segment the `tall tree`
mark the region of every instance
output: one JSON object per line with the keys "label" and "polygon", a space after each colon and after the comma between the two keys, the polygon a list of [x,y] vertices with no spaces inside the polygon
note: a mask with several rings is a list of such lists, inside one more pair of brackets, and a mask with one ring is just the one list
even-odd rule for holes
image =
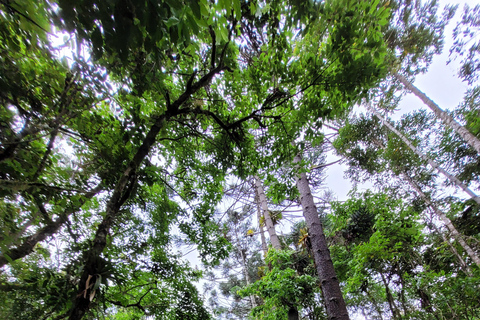
{"label": "tall tree", "polygon": [[282,248],[280,242],[276,233],[274,223],[271,216],[268,206],[267,200],[262,183],[259,177],[256,176],[254,177],[255,181],[256,193],[258,194],[258,198],[263,212],[263,216],[266,228],[269,235],[271,243],[274,249],[281,250]]}
{"label": "tall tree", "polygon": [[[385,6],[351,2],[338,1],[300,4],[287,1],[265,5],[261,3],[192,1],[185,5],[168,1],[106,2],[61,0],[55,3],[1,3],[2,83],[8,89],[1,93],[2,105],[1,159],[2,223],[9,228],[2,237],[2,263],[9,263],[1,282],[10,288],[12,278],[22,287],[28,287],[30,279],[36,279],[37,289],[63,293],[58,301],[42,299],[41,295],[33,295],[35,309],[45,316],[79,318],[129,314],[135,317],[165,315],[179,319],[195,315],[204,320],[209,317],[192,283],[200,275],[183,264],[170,250],[174,248],[172,230],[178,230],[188,243],[196,245],[204,263],[215,264],[228,253],[226,241],[212,217],[220,200],[226,172],[232,172],[243,178],[272,163],[286,161],[291,138],[318,118],[341,114],[357,96],[363,96],[384,72],[381,64],[385,55],[380,34],[381,26],[387,24],[388,12]],[[46,45],[47,29],[53,21],[68,34],[65,45],[83,46],[92,56],[76,57],[73,69],[58,61],[52,48]],[[266,130],[275,140],[271,153],[258,160],[251,130]],[[46,267],[31,277],[14,277],[18,272],[27,270],[38,261]],[[38,243],[50,237],[62,243],[56,248]],[[169,302],[166,297],[177,290],[181,295]],[[35,254],[35,249],[45,253],[44,257]],[[301,98],[305,103],[297,104],[296,98]],[[250,44],[244,49],[243,40]],[[291,121],[290,114],[299,121]]]}
{"label": "tall tree", "polygon": [[402,75],[396,72],[393,72],[395,78],[399,80],[406,88],[412,92],[418,97],[434,112],[436,116],[453,129],[470,145],[480,154],[480,139],[473,135],[470,131],[460,124],[450,115],[446,112],[441,109],[434,101],[429,98]]}
{"label": "tall tree", "polygon": [[297,187],[300,194],[300,200],[307,225],[314,258],[318,274],[327,313],[330,319],[349,319],[348,313],[340,287],[339,281],[335,271],[328,246],[323,229],[313,197],[306,174],[300,167],[302,160],[301,156],[297,155],[293,162],[299,167],[299,171],[297,179]]}
{"label": "tall tree", "polygon": [[458,187],[459,187],[469,195],[471,196],[473,200],[480,204],[480,198],[462,182],[457,178],[452,175],[446,171],[438,164],[427,156],[418,150],[403,134],[394,127],[377,111],[369,105],[367,105],[367,109],[371,111],[382,123],[384,125],[397,135],[407,146],[421,158],[427,162],[431,167],[435,169],[441,173],[453,183]]}
{"label": "tall tree", "polygon": [[[470,283],[470,278],[466,277],[456,268],[452,270],[445,269],[442,262],[432,259],[432,255],[442,255],[442,251],[448,254],[440,258],[453,262],[444,246],[438,246],[438,234],[427,232],[417,217],[424,208],[404,200],[397,187],[393,189],[386,188],[378,192],[369,191],[353,194],[346,201],[334,203],[328,218],[331,224],[328,234],[333,243],[332,252],[337,264],[342,266],[338,275],[346,282],[345,291],[353,294],[348,294],[348,302],[364,310],[365,314],[375,319],[387,316],[398,319],[421,316],[426,319],[436,319],[449,309],[444,305],[443,298],[437,298],[443,288],[433,286],[438,276],[437,271],[440,266],[444,271],[440,277],[446,276],[452,282]],[[431,248],[426,251],[422,250],[425,246]],[[466,300],[475,296],[464,296]],[[460,313],[461,307],[457,307],[456,311]]]}
{"label": "tall tree", "polygon": [[[360,119],[353,124],[345,126],[341,131],[342,133],[336,142],[337,150],[342,154],[347,156],[351,162],[352,166],[358,167],[372,174],[376,172],[381,172],[389,167],[393,174],[402,176],[407,182],[434,211],[445,224],[474,263],[478,263],[478,256],[459,233],[451,221],[435,204],[425,193],[420,186],[420,180],[424,184],[428,184],[429,177],[424,173],[422,173],[409,157],[398,152],[399,149],[394,140],[390,139],[385,143],[385,138],[380,130],[375,129],[373,122],[365,119]],[[366,143],[369,147],[365,150],[360,150],[353,137],[361,137],[362,143]],[[382,164],[381,157],[387,161],[387,165]],[[395,152],[389,152],[390,147]]]}
{"label": "tall tree", "polygon": [[407,176],[405,176],[407,180],[415,191],[419,194],[422,199],[432,208],[435,213],[442,221],[447,227],[450,231],[454,237],[460,244],[465,251],[466,251],[468,255],[477,266],[480,267],[480,258],[467,243],[462,235],[458,231],[449,218],[440,210],[438,208],[425,194],[419,187],[417,183]]}

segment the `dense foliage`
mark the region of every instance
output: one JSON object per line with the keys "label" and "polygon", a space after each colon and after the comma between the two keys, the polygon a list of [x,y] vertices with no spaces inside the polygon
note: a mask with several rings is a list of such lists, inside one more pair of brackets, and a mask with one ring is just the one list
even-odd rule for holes
{"label": "dense foliage", "polygon": [[[460,62],[459,77],[470,86],[457,109],[445,112],[409,81],[427,70],[434,56],[442,51],[444,30],[457,8],[449,5],[440,14],[437,2],[328,0],[322,1],[91,0],[0,1],[0,261],[1,319],[304,319],[346,319],[355,314],[374,319],[480,319],[480,210],[479,185],[480,111],[478,20],[479,6],[465,7],[454,31],[450,59]],[[334,152],[348,168],[347,175],[357,186],[367,181],[373,186],[366,193],[352,191],[345,202],[334,201],[330,193],[322,191],[327,154]],[[389,116],[405,93],[404,87],[415,94],[435,113],[418,110],[393,123]],[[351,110],[364,106],[367,112],[358,114]],[[276,242],[267,243],[264,230]]]}

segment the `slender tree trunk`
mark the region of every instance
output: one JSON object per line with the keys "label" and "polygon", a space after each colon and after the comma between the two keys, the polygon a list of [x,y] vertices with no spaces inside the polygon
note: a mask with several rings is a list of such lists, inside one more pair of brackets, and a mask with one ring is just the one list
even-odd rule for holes
{"label": "slender tree trunk", "polygon": [[[235,224],[234,229],[237,246],[237,251],[239,252],[241,259],[243,270],[243,271],[245,278],[246,284],[248,285],[252,284],[248,273],[246,259],[245,255],[240,244],[237,229]],[[255,298],[252,294],[249,297],[252,309],[256,307]]]}
{"label": "slender tree trunk", "polygon": [[451,221],[423,192],[414,180],[409,177],[408,175],[404,174],[405,177],[412,187],[420,196],[432,209],[434,213],[438,216],[447,227],[453,236],[459,243],[469,256],[476,265],[480,268],[480,259],[470,246],[466,243],[462,236],[457,230]]}
{"label": "slender tree trunk", "polygon": [[[265,193],[261,182],[258,176],[254,176],[255,180],[256,189],[259,201],[263,210],[263,214],[266,227],[269,234],[272,245],[275,249],[280,250],[282,249],[280,242],[276,233],[275,228],[268,209],[268,205]],[[287,316],[289,320],[298,320],[299,318],[298,309],[294,305],[289,308]],[[263,230],[261,232],[263,235]]]}
{"label": "slender tree trunk", "polygon": [[380,273],[382,280],[383,284],[384,283],[387,300],[392,314],[393,319],[398,319],[399,317],[400,319],[398,310],[395,304],[394,299],[392,295],[389,287],[389,283],[387,282],[383,273]]}
{"label": "slender tree trunk", "polygon": [[422,100],[435,114],[439,118],[447,125],[454,129],[460,136],[480,154],[480,140],[474,135],[464,127],[457,122],[454,118],[444,111],[432,100],[411,83],[402,75],[397,73],[398,72],[393,72],[393,75],[409,90]]}
{"label": "slender tree trunk", "polygon": [[441,173],[453,183],[460,188],[469,195],[480,205],[480,197],[478,196],[463,183],[457,178],[446,171],[437,163],[424,154],[419,150],[399,131],[394,127],[384,118],[372,107],[367,105],[367,107],[380,121],[400,138],[409,148],[432,167]]}
{"label": "slender tree trunk", "polygon": [[372,296],[368,290],[368,286],[365,290],[365,292],[371,301],[373,306],[374,306],[375,311],[377,312],[380,319],[380,320],[384,320],[383,319],[382,311],[374,297]]}
{"label": "slender tree trunk", "polygon": [[255,183],[257,192],[261,206],[262,207],[265,224],[270,237],[270,241],[275,249],[282,250],[281,245],[275,230],[275,227],[270,215],[270,211],[268,210],[268,206],[262,183],[257,175],[255,178]]}
{"label": "slender tree trunk", "polygon": [[398,270],[397,274],[400,280],[400,287],[401,285],[400,294],[400,300],[404,314],[406,315],[409,314],[408,307],[406,302],[405,293],[405,283],[401,270],[397,269]]}
{"label": "slender tree trunk", "polygon": [[259,227],[260,235],[261,239],[262,249],[264,253],[264,257],[266,256],[268,249],[264,232],[264,229],[262,223],[261,224],[262,211],[257,188],[255,188],[255,200],[257,207],[257,218]]}
{"label": "slender tree trunk", "polygon": [[438,317],[434,310],[433,309],[431,304],[429,295],[421,288],[417,288],[417,293],[420,299],[421,303],[421,308],[432,314],[438,319]]}
{"label": "slender tree trunk", "polygon": [[[450,241],[445,235],[445,234],[438,229],[434,223],[431,223],[431,224],[437,233],[438,234],[440,234],[443,240],[449,247],[451,251],[455,256],[459,262],[460,266],[467,276],[471,277],[474,275],[473,274],[471,270],[464,260]],[[432,212],[433,214],[433,209]]]}
{"label": "slender tree trunk", "polygon": [[[309,236],[311,241],[314,259],[320,282],[328,318],[332,320],[347,320],[349,318],[345,303],[343,298],[338,279],[336,275],[323,229],[314,201],[306,174],[303,172],[297,176],[297,185],[300,195],[300,200],[303,210],[303,214],[307,224]],[[301,161],[301,156],[297,155],[293,162],[298,166]]]}

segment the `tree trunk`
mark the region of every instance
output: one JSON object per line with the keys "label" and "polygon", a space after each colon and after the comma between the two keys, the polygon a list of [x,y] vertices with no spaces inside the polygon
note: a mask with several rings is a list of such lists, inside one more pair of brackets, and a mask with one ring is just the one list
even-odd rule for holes
{"label": "tree trunk", "polygon": [[445,235],[445,234],[438,229],[434,223],[431,224],[437,233],[440,234],[443,240],[449,247],[451,251],[455,256],[459,262],[460,266],[467,276],[471,277],[474,275],[473,274],[471,270],[464,260],[450,241]]}
{"label": "tree trunk", "polygon": [[432,167],[441,173],[453,183],[460,188],[469,195],[480,205],[480,197],[478,196],[463,183],[457,178],[446,171],[437,163],[424,154],[419,150],[400,132],[394,127],[385,119],[372,107],[367,105],[367,109],[369,109],[380,121],[400,138],[409,148]]}
{"label": "tree trunk", "polygon": [[[255,181],[257,196],[263,210],[264,221],[268,231],[273,248],[280,250],[282,249],[281,244],[276,233],[275,228],[268,209],[268,205],[265,193],[264,192],[263,186],[258,176],[255,176]],[[294,305],[289,308],[287,316],[288,316],[288,320],[298,320],[299,318],[298,309]],[[261,234],[263,235],[263,229],[261,226]],[[263,236],[262,241],[264,241],[264,236]]]}
{"label": "tree trunk", "polygon": [[262,250],[264,253],[264,257],[266,256],[268,249],[265,236],[264,231],[263,225],[261,223],[262,211],[257,188],[255,188],[255,200],[257,207],[257,217],[259,228],[260,236],[261,238]]}
{"label": "tree trunk", "polygon": [[[303,172],[297,176],[297,185],[300,195],[300,200],[308,229],[308,233],[311,241],[312,249],[317,271],[319,277],[327,314],[329,319],[341,320],[345,320],[349,319],[348,313],[346,307],[341,291],[339,282],[336,275],[321,222],[314,201],[306,174]],[[301,161],[301,156],[297,155],[293,162],[298,166]]]}
{"label": "tree trunk", "polygon": [[415,182],[415,181],[405,174],[403,174],[412,187],[420,196],[432,209],[435,214],[440,218],[447,227],[453,236],[467,253],[470,258],[474,261],[477,266],[480,267],[480,259],[469,245],[465,241],[462,236],[457,230],[448,217],[429,199]]}
{"label": "tree trunk", "polygon": [[[252,284],[248,273],[246,259],[245,255],[240,244],[240,243],[236,226],[236,224],[235,223],[234,228],[235,235],[236,241],[237,251],[239,252],[241,259],[243,270],[243,271],[245,278],[246,284],[248,285]],[[256,307],[255,299],[254,295],[250,295],[249,297],[252,309]]]}
{"label": "tree trunk", "polygon": [[457,122],[454,118],[444,111],[432,100],[406,79],[403,75],[393,72],[394,77],[400,81],[404,86],[422,100],[435,114],[439,118],[447,125],[453,129],[470,145],[480,154],[480,140],[474,135],[464,127]]}
{"label": "tree trunk", "polygon": [[263,186],[258,176],[255,176],[255,183],[257,192],[259,199],[263,212],[264,219],[267,230],[269,234],[271,243],[274,248],[278,250],[282,250],[281,245],[275,230],[275,227],[270,215],[268,208],[267,200],[264,191]]}
{"label": "tree trunk", "polygon": [[400,315],[397,307],[396,307],[394,299],[389,287],[389,283],[387,282],[383,273],[380,273],[382,280],[383,284],[384,283],[387,300],[390,309],[392,314],[393,319],[399,319],[400,317]]}

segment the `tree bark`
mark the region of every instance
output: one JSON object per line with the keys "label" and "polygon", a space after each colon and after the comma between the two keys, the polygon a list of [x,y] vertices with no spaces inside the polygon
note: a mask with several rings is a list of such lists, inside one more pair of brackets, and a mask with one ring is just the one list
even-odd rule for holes
{"label": "tree bark", "polygon": [[268,206],[266,197],[264,191],[263,186],[258,176],[255,176],[255,183],[259,199],[263,212],[266,227],[270,237],[270,241],[273,247],[278,250],[282,250],[281,245],[275,230],[275,227],[270,215],[270,211],[268,210]]}
{"label": "tree bark", "polygon": [[[348,312],[343,298],[338,279],[336,275],[323,229],[314,201],[306,174],[302,172],[297,177],[296,181],[304,216],[307,224],[309,236],[311,241],[314,259],[320,282],[325,304],[328,319],[335,320],[345,320],[349,319]],[[299,165],[301,161],[301,156],[297,155],[294,160],[294,164]]]}
{"label": "tree bark", "polygon": [[[268,205],[266,197],[262,183],[257,175],[253,178],[255,179],[256,191],[258,196],[258,200],[263,210],[263,214],[265,222],[270,238],[273,248],[280,250],[282,249],[281,244],[276,233],[275,228],[268,209]],[[293,304],[289,309],[287,314],[288,320],[298,320],[299,316],[298,309]],[[262,227],[261,232],[263,236],[263,229]]]}
{"label": "tree bark", "polygon": [[404,86],[422,100],[435,114],[439,118],[447,125],[453,129],[470,145],[480,154],[480,139],[479,139],[464,127],[457,122],[454,118],[444,111],[432,100],[411,83],[402,75],[397,73],[398,72],[393,72],[394,77],[400,81]]}
{"label": "tree bark", "polygon": [[466,243],[462,236],[455,227],[451,221],[426,195],[420,188],[413,179],[411,179],[408,175],[404,174],[405,177],[412,187],[427,204],[431,207],[433,211],[442,221],[447,227],[453,236],[459,243],[468,255],[477,266],[480,267],[480,259],[470,246]]}
{"label": "tree bark", "polygon": [[260,236],[261,238],[262,250],[264,253],[264,257],[266,256],[268,249],[265,236],[264,231],[263,225],[261,223],[262,211],[258,193],[257,190],[257,188],[255,188],[255,200],[257,207],[257,217],[259,228]]}
{"label": "tree bark", "polygon": [[409,148],[421,158],[425,161],[433,168],[441,173],[453,183],[458,187],[459,187],[470,196],[480,205],[480,197],[471,190],[462,182],[457,178],[446,171],[437,163],[424,154],[419,150],[399,131],[394,127],[384,118],[372,107],[367,105],[367,107],[380,121],[400,138]]}

